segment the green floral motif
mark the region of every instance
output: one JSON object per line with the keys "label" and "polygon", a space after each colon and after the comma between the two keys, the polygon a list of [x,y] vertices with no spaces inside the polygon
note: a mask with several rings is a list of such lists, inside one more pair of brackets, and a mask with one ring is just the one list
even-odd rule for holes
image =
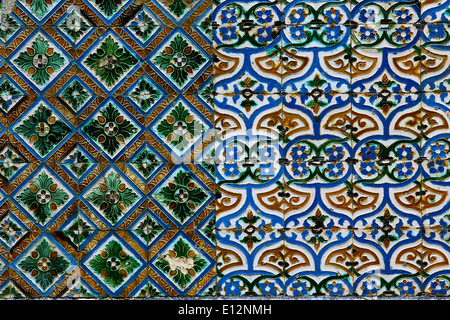
{"label": "green floral motif", "polygon": [[378,236],[377,241],[381,242],[386,247],[384,248],[388,248],[391,242],[394,242],[398,240],[398,237],[394,236],[395,235],[389,234],[393,231],[395,231],[395,228],[390,224],[398,217],[390,214],[389,210],[385,210],[383,216],[378,216],[377,218],[383,225],[380,229],[380,230],[383,234],[379,237]]}
{"label": "green floral motif", "polygon": [[260,216],[253,215],[252,211],[248,211],[246,216],[239,219],[240,220],[247,225],[244,230],[244,232],[245,236],[239,241],[247,245],[248,249],[252,250],[255,243],[261,242],[261,239],[257,237],[258,234],[256,233],[257,229],[254,224],[259,220],[261,220]]}
{"label": "green floral motif", "polygon": [[307,85],[311,88],[313,88],[310,93],[313,99],[306,104],[309,107],[317,114],[321,108],[326,106],[327,102],[319,99],[323,96],[323,92],[320,88],[327,84],[326,80],[321,78],[319,74],[316,74],[313,80],[311,80],[307,81]]}
{"label": "green floral motif", "polygon": [[216,228],[216,222],[214,217],[212,218],[211,218],[202,230],[205,235],[214,243],[215,243],[216,239],[216,232],[215,234]]}
{"label": "green floral motif", "polygon": [[108,17],[112,16],[113,15],[119,10],[122,5],[122,0],[113,0],[115,1],[107,0],[90,0],[90,1],[95,3],[95,4],[100,10],[103,13]]}
{"label": "green floral motif", "polygon": [[155,263],[156,268],[157,267],[167,275],[172,278],[174,282],[182,288],[187,287],[197,275],[205,269],[207,265],[207,261],[200,255],[190,248],[189,244],[180,238],[173,247],[173,250],[169,250],[166,254],[162,255]]}
{"label": "green floral motif", "polygon": [[180,86],[185,85],[188,81],[190,76],[194,75],[194,71],[199,69],[206,60],[206,59],[200,52],[196,50],[179,34],[171,40],[170,45],[165,47],[164,50],[157,55],[154,60],[155,64],[161,68]]}
{"label": "green floral motif", "polygon": [[70,262],[56,250],[54,246],[52,245],[44,238],[36,247],[36,248],[29,253],[18,265],[21,269],[28,273],[34,279],[41,289],[45,290],[51,286],[70,266]]}
{"label": "green floral motif", "polygon": [[[330,218],[329,216],[322,214],[319,208],[314,215],[307,218],[307,220],[315,224],[308,228],[308,232],[304,239],[308,241],[306,242],[314,245],[314,247],[317,251],[321,245],[329,241],[330,235],[327,235],[327,230],[333,232],[337,232],[338,228],[334,226],[328,229],[325,225],[325,221]],[[309,239],[305,238],[309,235]]]}
{"label": "green floral motif", "polygon": [[395,101],[391,100],[382,99],[381,101],[376,103],[375,106],[377,107],[381,110],[384,115],[388,115],[391,109],[393,109],[397,104]]}
{"label": "green floral motif", "polygon": [[182,151],[190,144],[194,141],[194,137],[200,136],[204,128],[202,124],[194,118],[194,117],[184,105],[182,102],[175,106],[168,116],[159,123],[156,130],[165,137],[166,141],[180,151]]}
{"label": "green floral motif", "polygon": [[151,284],[148,284],[140,290],[139,295],[138,293],[137,297],[159,297],[164,295],[156,288]]}
{"label": "green floral motif", "polygon": [[6,243],[10,245],[11,245],[11,242],[14,242],[14,238],[13,240],[14,235],[21,235],[23,231],[24,230],[18,226],[15,222],[8,218],[5,218],[0,224],[0,239],[1,239]]}
{"label": "green floral motif", "polygon": [[0,297],[1,299],[8,298],[24,298],[24,295],[14,287],[10,285],[7,285],[0,293]]}
{"label": "green floral motif", "polygon": [[91,97],[90,93],[86,89],[78,80],[74,80],[71,84],[66,87],[61,94],[61,98],[75,111],[78,111]]}
{"label": "green floral motif", "polygon": [[92,192],[86,197],[90,201],[102,211],[105,218],[113,224],[115,224],[124,213],[128,207],[132,205],[139,197],[133,190],[127,187],[125,183],[122,182],[119,174],[110,171],[109,175],[105,177],[104,182],[99,183],[99,186],[94,188]]}
{"label": "green floral motif", "polygon": [[125,251],[120,243],[114,240],[110,240],[103,250],[89,261],[89,266],[101,277],[105,284],[109,285],[110,287],[115,288],[122,284],[127,277],[132,274],[135,270],[141,266],[141,263]]}
{"label": "green floral motif", "polygon": [[69,155],[71,156],[65,161],[64,165],[68,168],[79,178],[85,173],[87,169],[91,166],[92,162],[90,159],[85,156],[82,152],[79,151]]}
{"label": "green floral motif", "polygon": [[198,0],[162,0],[162,1],[176,17],[180,18],[186,11],[187,6],[191,6]]}
{"label": "green floral motif", "polygon": [[163,230],[163,227],[153,219],[149,216],[147,215],[143,221],[138,224],[137,228],[133,231],[148,244]]}
{"label": "green floral motif", "polygon": [[216,296],[217,294],[217,288],[216,284],[214,284],[202,293],[202,296]]}
{"label": "green floral motif", "polygon": [[10,217],[7,217],[1,221],[0,222],[0,239],[4,239],[3,240],[10,248],[14,246],[19,240],[27,234],[27,231],[20,227],[17,222]]}
{"label": "green floral motif", "polygon": [[375,82],[374,81],[374,85],[382,90],[388,90],[395,86],[396,84],[396,82],[391,80],[390,81],[388,77],[385,73],[382,78],[382,80]]}
{"label": "green floral motif", "polygon": [[14,106],[16,102],[22,95],[22,93],[7,79],[6,79],[0,83],[0,106],[3,110],[7,111]]}
{"label": "green floral motif", "polygon": [[20,24],[10,15],[6,15],[6,21],[0,30],[0,38],[4,41],[8,40],[9,37],[13,34],[20,28]]}
{"label": "green floral motif", "polygon": [[213,105],[214,100],[213,95],[213,85],[212,80],[210,83],[201,90],[200,95],[208,104],[208,105],[212,107]]}
{"label": "green floral motif", "polygon": [[72,242],[76,245],[79,245],[85,241],[92,233],[94,231],[89,225],[86,221],[81,218],[78,217],[78,218],[74,220],[72,224],[67,228],[63,230],[63,233],[70,238]]}
{"label": "green floral motif", "polygon": [[[391,110],[396,107],[397,103],[393,100],[392,99],[388,100],[387,98],[383,98],[378,102],[374,105],[377,107],[381,110],[384,115],[388,115]],[[389,79],[387,75],[383,75],[382,80],[378,81],[374,83],[374,86],[378,87],[381,91],[381,92],[391,90],[396,84],[396,82]]]}
{"label": "green floral motif", "polygon": [[[83,62],[93,70],[95,71],[95,75],[100,77],[101,80],[109,87],[114,86],[125,73],[138,63],[138,60],[125,48],[120,46],[118,42],[109,34],[102,42],[99,48],[94,52],[89,54]],[[112,3],[114,1],[107,1]]]}
{"label": "green floral motif", "polygon": [[212,19],[212,15],[211,14],[208,16],[200,22],[199,27],[205,35],[210,37],[211,40],[212,38],[212,28],[211,23]]}
{"label": "green floral motif", "polygon": [[115,107],[111,102],[104,108],[102,108],[100,112],[86,125],[82,129],[90,138],[97,142],[107,151],[109,155],[114,156],[116,152],[120,147],[120,146],[125,144],[126,139],[132,137],[139,129],[135,126],[120,113],[117,107]]}
{"label": "green floral motif", "polygon": [[38,175],[38,177],[32,180],[28,188],[24,189],[17,197],[18,200],[26,206],[33,212],[33,216],[37,218],[43,225],[59,207],[67,203],[69,196],[63,189],[58,188],[58,186],[48,174],[44,171]]}
{"label": "green floral motif", "polygon": [[8,149],[4,151],[6,152],[0,154],[0,174],[9,179],[9,178],[13,176],[16,171],[20,168],[21,164],[24,164],[25,161],[19,156],[9,149]]}
{"label": "green floral motif", "polygon": [[33,42],[31,47],[27,47],[25,51],[20,53],[20,55],[12,61],[20,68],[29,75],[31,75],[31,79],[35,81],[36,84],[41,86],[46,84],[50,78],[50,76],[63,67],[67,61],[62,57],[60,53],[56,52],[54,48],[50,47],[49,42],[42,36],[38,36]]}
{"label": "green floral motif", "polygon": [[205,155],[201,163],[202,167],[203,167],[213,176],[215,176],[216,165],[215,162],[215,151],[213,148],[210,153]]}
{"label": "green floral motif", "polygon": [[135,297],[139,298],[156,297],[160,297],[164,295],[153,285],[149,283],[140,289],[139,293],[136,294]]}
{"label": "green floral motif", "polygon": [[148,296],[150,297],[154,297],[163,296],[163,294],[157,289],[150,284],[149,286],[148,284],[148,290],[147,288]]}
{"label": "green floral motif", "polygon": [[34,14],[40,19],[48,13],[48,7],[53,5],[54,0],[25,0],[26,5],[31,11]]}
{"label": "green floral motif", "polygon": [[82,284],[80,284],[78,291],[80,297],[83,298],[93,298],[97,297],[97,296],[89,292],[87,288]]}
{"label": "green floral motif", "polygon": [[82,36],[86,34],[90,27],[82,17],[73,10],[64,20],[59,26],[64,32],[66,34],[76,43]]}
{"label": "green floral motif", "polygon": [[153,153],[148,150],[143,150],[133,162],[137,170],[142,174],[144,178],[148,179],[155,170],[160,164],[158,161],[157,157]]}
{"label": "green floral motif", "polygon": [[245,108],[246,112],[250,112],[252,107],[255,107],[259,104],[251,98],[253,97],[254,99],[251,89],[258,85],[258,81],[249,77],[245,77],[245,79],[240,81],[239,81],[238,85],[243,89],[242,91],[247,93],[244,96],[245,99],[241,102],[240,107]]}
{"label": "green floral motif", "polygon": [[136,15],[135,19],[129,22],[128,27],[131,31],[132,31],[144,42],[148,40],[151,36],[156,27],[156,23],[155,22],[145,11],[141,11]]}
{"label": "green floral motif", "polygon": [[148,111],[152,106],[161,96],[161,92],[153,87],[149,82],[145,80],[141,80],[138,84],[132,91],[130,94],[130,96],[139,106],[143,111]]}
{"label": "green floral motif", "polygon": [[171,181],[168,182],[167,186],[162,187],[160,191],[155,195],[162,200],[160,201],[165,204],[175,217],[176,217],[183,223],[189,216],[193,215],[195,210],[200,206],[207,197],[207,195],[194,181],[190,174],[180,169]]}
{"label": "green floral motif", "polygon": [[39,107],[35,109],[34,113],[26,118],[14,131],[26,138],[31,145],[38,151],[41,156],[45,156],[71,132],[70,128],[63,122],[56,117],[51,109],[46,107],[43,105],[39,105]]}

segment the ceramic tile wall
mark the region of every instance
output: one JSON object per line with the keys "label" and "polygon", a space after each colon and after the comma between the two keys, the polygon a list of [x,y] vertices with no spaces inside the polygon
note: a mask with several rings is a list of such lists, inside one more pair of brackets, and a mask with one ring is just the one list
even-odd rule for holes
{"label": "ceramic tile wall", "polygon": [[3,0],[1,21],[0,88],[0,298],[147,298],[167,296],[395,296],[448,296],[450,287],[449,184],[450,111],[449,86],[450,1],[387,1],[119,0]]}
{"label": "ceramic tile wall", "polygon": [[212,98],[212,40],[209,20],[213,3],[206,1],[92,1],[37,0],[18,1],[3,23],[1,86],[2,93],[1,200],[1,297],[47,297],[119,297],[190,296],[214,293],[215,275],[214,212],[214,160],[202,155],[212,142],[213,115]]}
{"label": "ceramic tile wall", "polygon": [[439,1],[294,1],[221,1],[213,11],[214,47],[218,59],[214,61],[215,125],[221,129],[216,138],[217,167],[216,183],[221,196],[216,198],[218,294],[362,296],[448,295],[449,278],[448,213],[448,157],[449,145],[448,72],[448,25],[450,2]]}

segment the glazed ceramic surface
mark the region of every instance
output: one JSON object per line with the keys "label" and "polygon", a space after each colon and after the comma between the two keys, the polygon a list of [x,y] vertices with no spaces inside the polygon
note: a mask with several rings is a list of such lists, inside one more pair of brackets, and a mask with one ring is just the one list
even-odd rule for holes
{"label": "glazed ceramic surface", "polygon": [[134,298],[212,296],[446,296],[450,294],[450,0],[385,1],[355,0],[318,1],[284,0],[3,0],[0,33],[0,298]]}

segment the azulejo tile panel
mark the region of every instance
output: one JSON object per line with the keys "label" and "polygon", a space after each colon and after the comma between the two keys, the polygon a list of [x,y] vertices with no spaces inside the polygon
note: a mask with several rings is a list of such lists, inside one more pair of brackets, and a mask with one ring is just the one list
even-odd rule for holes
{"label": "azulejo tile panel", "polygon": [[410,1],[197,0],[2,0],[0,46],[0,299],[76,298],[116,298],[270,296],[300,297],[305,296],[450,296],[449,178],[450,126],[449,113],[450,1]]}

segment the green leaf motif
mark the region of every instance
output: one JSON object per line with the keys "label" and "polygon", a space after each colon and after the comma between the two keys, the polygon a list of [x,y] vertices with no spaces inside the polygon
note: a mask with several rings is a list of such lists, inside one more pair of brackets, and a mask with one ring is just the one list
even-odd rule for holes
{"label": "green leaf motif", "polygon": [[9,80],[5,79],[0,85],[0,106],[3,110],[8,111],[11,106],[12,100],[20,98],[22,94]]}
{"label": "green leaf motif", "polygon": [[204,270],[207,265],[207,261],[202,256],[197,254],[190,248],[189,244],[184,241],[181,237],[173,247],[173,250],[169,250],[168,254],[163,255],[159,260],[155,262],[155,266],[157,267],[167,275],[172,277],[173,281],[182,288],[187,287],[195,276],[203,270]]}
{"label": "green leaf motif", "polygon": [[201,164],[212,176],[215,176],[216,166],[214,159],[215,159],[215,150],[216,149],[212,148],[210,153],[205,155]]}
{"label": "green leaf motif", "polygon": [[213,83],[211,82],[206,86],[205,86],[203,90],[200,92],[200,96],[207,102],[210,107],[212,107],[214,102],[213,93]]}
{"label": "green leaf motif", "polygon": [[250,217],[246,216],[248,217],[242,217],[238,220],[242,220],[244,223],[248,224],[252,224],[252,225],[256,223],[257,221],[261,219],[260,217],[255,215],[251,215]]}
{"label": "green leaf motif", "polygon": [[384,79],[381,81],[374,82],[374,86],[377,86],[382,89],[387,88],[389,88],[397,84],[395,83],[397,82],[390,80]]}
{"label": "green leaf motif", "polygon": [[13,176],[16,171],[20,168],[20,164],[26,163],[24,162],[26,161],[19,156],[12,152],[12,150],[8,149],[2,154],[0,154],[0,174],[9,179],[9,178]]}
{"label": "green leaf motif", "polygon": [[152,31],[156,28],[156,24],[154,20],[144,11],[138,13],[135,19],[139,20],[138,21],[134,20],[131,21],[129,25],[130,30],[131,30],[140,38],[144,41],[147,41],[150,37],[152,33]]}
{"label": "green leaf motif", "polygon": [[246,78],[246,79],[239,82],[239,85],[243,88],[249,89],[250,88],[254,86],[258,83],[256,80],[248,78]]}
{"label": "green leaf motif", "polygon": [[249,246],[249,249],[253,248],[253,244],[263,241],[254,236],[250,236],[246,235],[240,242],[241,242]]}
{"label": "green leaf motif", "polygon": [[255,101],[247,99],[246,99],[242,101],[240,105],[241,107],[247,109],[245,110],[250,110],[252,106],[253,107],[258,105]]}
{"label": "green leaf motif", "polygon": [[51,109],[44,106],[45,105],[40,105],[33,114],[27,117],[14,131],[21,135],[29,141],[39,153],[43,157],[53,150],[55,146],[59,144],[71,131],[71,130],[65,123],[58,119],[56,117]]}
{"label": "green leaf motif", "polygon": [[163,230],[163,228],[160,224],[153,220],[150,216],[146,216],[144,220],[140,223],[139,224],[135,231],[136,234],[144,240],[147,244],[154,239],[159,232]]}
{"label": "green leaf motif", "polygon": [[195,120],[195,118],[183,104],[181,101],[179,104],[175,106],[169,115],[158,124],[157,129],[158,133],[162,134],[170,144],[182,152],[194,139],[194,138],[202,134],[204,127],[199,121]]}
{"label": "green leaf motif", "polygon": [[398,216],[392,215],[386,215],[384,216],[379,216],[375,218],[379,219],[381,222],[386,223],[390,222],[388,223],[390,223],[394,221],[397,217]]}
{"label": "green leaf motif", "polygon": [[52,178],[48,176],[45,171],[39,174],[39,176],[31,181],[30,186],[18,194],[17,199],[31,210],[34,217],[38,219],[43,225],[59,207],[67,203],[69,196],[63,189],[58,188],[58,184],[54,183]]}
{"label": "green leaf motif", "polygon": [[164,203],[176,218],[177,217],[182,223],[190,216],[194,214],[194,212],[203,202],[207,198],[207,194],[199,187],[196,184],[191,176],[180,170],[176,175],[173,180],[169,182],[167,186],[165,186],[157,193],[157,197],[161,198],[162,203]]}
{"label": "green leaf motif", "polygon": [[17,224],[13,221],[8,218],[6,218],[0,225],[0,238],[10,245],[16,240],[14,239],[17,234],[20,237],[23,233],[24,230]]}
{"label": "green leaf motif", "polygon": [[20,25],[10,14],[6,15],[6,22],[2,28],[0,30],[0,37],[5,40],[2,41],[8,40],[10,36],[20,28]]}
{"label": "green leaf motif", "polygon": [[314,78],[315,79],[307,81],[307,84],[311,87],[313,87],[318,88],[327,83],[328,82],[324,79],[322,79],[321,80],[320,75],[316,74]]}
{"label": "green leaf motif", "polygon": [[75,245],[79,245],[85,241],[92,233],[94,230],[89,226],[87,222],[80,218],[79,218],[74,220],[74,221],[68,228],[64,229],[63,233],[72,240],[72,241]]}
{"label": "green leaf motif", "polygon": [[27,255],[18,265],[21,268],[33,278],[35,278],[36,283],[44,290],[48,288],[67,270],[70,265],[69,261],[58,253],[52,245],[44,238],[36,247],[36,248]]}
{"label": "green leaf motif", "polygon": [[169,6],[170,11],[177,17],[179,18],[180,17],[184,14],[185,10],[187,7],[186,3],[191,4],[193,3],[193,0],[163,0],[164,3]]}
{"label": "green leaf motif", "polygon": [[216,232],[215,234],[216,228],[216,222],[214,217],[210,219],[202,231],[203,231],[206,236],[207,236],[214,244],[216,240]]}
{"label": "green leaf motif", "polygon": [[317,245],[320,243],[323,243],[327,241],[321,236],[317,236],[319,237],[312,236],[307,242],[312,244]]}
{"label": "green leaf motif", "polygon": [[69,163],[71,164],[67,164],[68,168],[79,178],[85,173],[90,166],[90,164],[88,163]]}
{"label": "green leaf motif", "polygon": [[384,234],[377,239],[377,240],[385,245],[386,248],[390,242],[394,242],[398,240],[398,238],[392,235],[388,235]]}
{"label": "green leaf motif", "polygon": [[91,2],[95,2],[95,3],[98,7],[102,13],[103,13],[108,17],[110,17],[115,14],[118,10],[120,5],[122,5],[122,1],[120,0],[113,0],[115,1],[109,0],[90,0]]}
{"label": "green leaf motif", "polygon": [[78,111],[86,102],[90,97],[90,95],[88,91],[82,86],[78,80],[73,81],[69,86],[67,86],[61,94],[61,98],[65,100],[70,106],[74,111]]}
{"label": "green leaf motif", "polygon": [[125,140],[129,138],[138,131],[137,127],[135,126],[121,114],[117,108],[111,102],[104,108],[102,108],[98,115],[95,117],[86,125],[82,129],[90,138],[97,142],[107,151],[109,155],[113,156],[120,146],[125,144]]}
{"label": "green leaf motif", "polygon": [[110,240],[107,244],[104,249],[91,260],[89,261],[89,265],[102,279],[104,283],[114,288],[116,288],[123,283],[126,278],[133,273],[133,271],[141,266],[141,263],[125,251],[120,243],[114,240]]}
{"label": "green leaf motif", "polygon": [[138,156],[134,162],[138,171],[144,176],[144,178],[148,179],[154,171],[159,165],[159,163],[156,157],[153,153],[148,150],[143,150]]}
{"label": "green leaf motif", "polygon": [[148,296],[151,297],[163,296],[163,295],[158,289],[154,287],[150,284],[148,286],[147,293],[148,291]]}
{"label": "green leaf motif", "polygon": [[9,242],[11,238],[9,234],[9,230],[7,228],[3,228],[1,229],[0,230],[0,239],[2,239],[5,243],[9,243]]}
{"label": "green leaf motif", "polygon": [[161,94],[158,90],[153,87],[149,82],[143,79],[139,83],[133,90],[130,95],[131,98],[135,100],[143,111],[148,111],[151,107],[159,98]]}
{"label": "green leaf motif", "polygon": [[187,83],[191,74],[196,70],[200,69],[201,65],[206,62],[206,58],[198,51],[193,48],[179,33],[175,38],[171,40],[170,45],[165,47],[164,50],[157,55],[154,60],[156,65],[162,68],[178,85],[182,86]]}
{"label": "green leaf motif", "polygon": [[31,79],[34,80],[37,85],[45,85],[50,78],[51,74],[60,69],[67,63],[66,59],[49,46],[49,41],[39,35],[33,42],[31,48],[27,48],[27,50],[20,53],[18,57],[12,61],[18,64],[16,65],[29,75],[31,75]]}
{"label": "green leaf motif", "polygon": [[110,221],[113,224],[117,223],[120,217],[123,216],[127,208],[133,204],[140,197],[135,193],[122,182],[119,175],[113,172],[110,172],[103,182],[99,184],[99,186],[94,188],[92,192],[87,197],[88,200],[102,211],[106,219]]}
{"label": "green leaf motif", "polygon": [[91,165],[93,161],[86,157],[86,155],[79,149],[73,153],[70,154],[69,157],[64,160],[63,165],[72,171],[74,175],[75,175],[79,178],[84,174]]}
{"label": "green leaf motif", "polygon": [[0,293],[0,298],[3,299],[20,298],[24,298],[23,294],[14,287],[7,285]]}
{"label": "green leaf motif", "polygon": [[211,28],[212,15],[209,15],[208,17],[204,19],[200,22],[199,27],[206,35],[212,35],[212,26]]}
{"label": "green leaf motif", "polygon": [[114,86],[123,75],[139,62],[138,61],[135,56],[130,53],[130,51],[125,48],[120,46],[110,34],[102,42],[100,46],[96,51],[97,52],[90,53],[84,61],[85,64],[95,71],[95,75],[100,77],[101,80],[109,87]]}
{"label": "green leaf motif", "polygon": [[38,18],[42,18],[48,11],[48,6],[52,4],[52,0],[31,0],[26,1],[26,3],[29,7],[32,13],[33,12]]}
{"label": "green leaf motif", "polygon": [[73,41],[76,42],[88,31],[90,26],[86,22],[83,18],[74,11],[72,11],[65,19],[60,26],[65,33],[72,38]]}

